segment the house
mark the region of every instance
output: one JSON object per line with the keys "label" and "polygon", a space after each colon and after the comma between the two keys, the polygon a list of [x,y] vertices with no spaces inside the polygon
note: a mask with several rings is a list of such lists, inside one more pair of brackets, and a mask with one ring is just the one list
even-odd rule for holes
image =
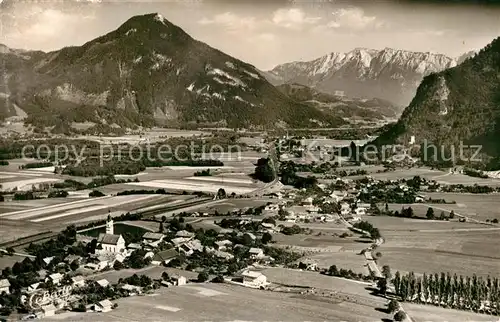
{"label": "house", "polygon": [[342,203],[341,206],[341,215],[345,216],[350,214],[351,212],[351,208],[349,204],[347,203]]}
{"label": "house", "polygon": [[175,236],[177,237],[190,238],[194,237],[195,235],[194,233],[186,231],[187,230],[180,230],[182,231],[178,231]]}
{"label": "house", "polygon": [[265,206],[264,210],[267,211],[279,211],[279,205],[275,204],[269,204]]}
{"label": "house", "polygon": [[96,249],[96,253],[100,254],[111,253],[120,253],[126,250],[124,238],[120,235],[108,234],[99,234],[97,241],[98,243],[98,249]]}
{"label": "house", "polygon": [[203,246],[199,240],[192,240],[188,242],[183,244],[178,247],[178,250],[182,252],[187,256],[191,256],[195,251],[201,251],[203,250]]}
{"label": "house", "polygon": [[46,281],[51,280],[54,285],[58,285],[62,281],[63,275],[59,273],[52,273],[54,274],[50,274]]}
{"label": "house", "polygon": [[265,257],[264,252],[262,249],[258,248],[250,248],[249,252],[252,259],[260,259]]}
{"label": "house", "polygon": [[120,288],[129,292],[132,294],[140,294],[142,293],[142,289],[141,287],[129,284],[125,284],[120,287]]}
{"label": "house", "polygon": [[55,315],[56,307],[52,304],[48,305],[46,305],[41,307],[42,312],[44,317],[51,317]]}
{"label": "house", "polygon": [[355,209],[355,213],[357,217],[366,215],[366,211],[367,209],[363,207],[359,207]]}
{"label": "house", "polygon": [[127,249],[131,250],[135,250],[142,249],[142,246],[140,244],[134,243],[130,243],[129,245],[128,243]]}
{"label": "house", "polygon": [[71,278],[72,282],[72,285],[75,287],[81,287],[85,286],[85,280],[83,276],[79,275]]}
{"label": "house", "polygon": [[54,258],[54,256],[50,257],[43,258],[43,263],[44,261],[45,265],[49,265]]}
{"label": "house", "polygon": [[109,286],[110,282],[105,279],[102,279],[95,282],[100,286],[104,288],[108,286]]}
{"label": "house", "polygon": [[302,203],[303,206],[312,206],[313,204],[313,198],[311,197],[309,197],[305,199]]}
{"label": "house", "polygon": [[157,244],[159,244],[164,239],[165,235],[161,233],[146,232],[143,236],[142,239],[143,239],[143,243],[148,244],[152,243]]}
{"label": "house", "polygon": [[6,294],[10,294],[10,281],[9,283],[8,279],[4,279],[0,280],[0,293],[1,295],[4,291]]}
{"label": "house", "polygon": [[243,280],[243,284],[244,284],[251,287],[262,287],[268,284],[267,281],[267,277],[261,273],[260,272],[245,270],[242,274]]}
{"label": "house", "polygon": [[160,265],[164,264],[164,265],[168,264],[171,260],[178,256],[179,254],[174,248],[166,250],[157,253],[153,256],[151,264],[155,265]]}
{"label": "house", "polygon": [[247,232],[247,233],[244,234],[245,237],[245,235],[249,237],[250,237],[251,240],[254,241],[258,238],[252,233]]}
{"label": "house", "polygon": [[64,258],[64,262],[70,264],[76,261],[79,265],[81,261],[81,256],[70,254],[72,255],[69,255]]}
{"label": "house", "polygon": [[226,239],[226,240],[219,241],[215,242],[216,248],[219,250],[223,251],[227,249],[227,247],[228,247],[232,246],[232,242]]}
{"label": "house", "polygon": [[171,277],[171,281],[173,282],[173,285],[180,286],[185,285],[187,284],[187,280],[186,277],[177,275],[175,275]]}
{"label": "house", "polygon": [[109,312],[112,310],[113,304],[112,302],[106,299],[99,302],[95,306],[94,310],[97,312]]}
{"label": "house", "polygon": [[218,258],[223,258],[227,260],[230,260],[234,258],[234,257],[235,256],[230,253],[223,251],[217,250],[213,252],[215,256],[220,257]]}
{"label": "house", "polygon": [[31,293],[37,290],[41,283],[39,282],[35,283],[34,283],[29,286],[28,285],[27,292],[30,293]]}
{"label": "house", "polygon": [[271,223],[269,223],[264,222],[262,223],[261,224],[262,228],[263,226],[263,230],[270,233],[275,231],[275,225]]}

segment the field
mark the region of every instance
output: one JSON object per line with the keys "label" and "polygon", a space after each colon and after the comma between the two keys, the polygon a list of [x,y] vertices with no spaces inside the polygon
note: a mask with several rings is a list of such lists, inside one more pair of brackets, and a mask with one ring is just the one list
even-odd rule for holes
{"label": "field", "polygon": [[76,315],[71,315],[70,319],[74,321],[138,321],[146,319],[153,321],[292,321],[379,321],[390,316],[377,310],[372,306],[361,303],[356,303],[351,299],[328,301],[311,296],[305,296],[249,289],[225,284],[195,284],[185,286],[159,289],[154,296],[132,297],[118,300],[118,308],[109,313],[88,313]]}
{"label": "field", "polygon": [[500,194],[470,194],[448,193],[427,193],[426,195],[434,199],[444,199],[448,201],[455,201],[457,204],[447,204],[433,205],[434,208],[438,207],[449,210],[454,210],[454,212],[474,219],[483,220],[496,218],[500,220],[500,212],[497,210],[500,209]]}
{"label": "field", "polygon": [[366,217],[365,219],[381,230],[385,243],[376,250],[382,252],[382,258],[378,259],[379,265],[389,265],[393,271],[398,270],[404,272],[414,271],[416,273],[433,273],[448,272],[466,275],[475,274],[485,276],[489,275],[500,276],[498,265],[500,258],[496,246],[500,241],[500,229],[483,225],[469,223],[441,222],[389,217]]}
{"label": "field", "polygon": [[472,313],[472,312],[456,310],[427,305],[420,305],[408,303],[404,303],[404,307],[407,312],[411,317],[414,322],[439,322],[444,321],[477,322],[498,322],[498,318],[492,316],[481,314]]}
{"label": "field", "polygon": [[406,179],[410,179],[416,176],[430,180],[434,180],[441,184],[448,185],[455,184],[472,185],[476,184],[481,185],[496,186],[500,186],[500,180],[491,178],[486,178],[486,179],[468,176],[461,174],[451,174],[451,173],[439,170],[434,170],[424,167],[419,168],[401,169],[380,173],[376,173],[370,174],[373,178],[381,180],[392,180],[405,178]]}

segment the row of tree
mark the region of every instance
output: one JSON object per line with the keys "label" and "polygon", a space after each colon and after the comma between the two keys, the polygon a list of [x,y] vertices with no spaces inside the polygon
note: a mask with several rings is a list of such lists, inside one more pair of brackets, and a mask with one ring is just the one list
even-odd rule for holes
{"label": "row of tree", "polygon": [[485,279],[476,275],[464,277],[446,273],[417,276],[412,272],[406,275],[401,275],[397,271],[393,280],[396,295],[400,297],[403,301],[431,304],[453,308],[470,310],[483,313],[500,314],[500,286],[498,278],[492,278],[489,276]]}

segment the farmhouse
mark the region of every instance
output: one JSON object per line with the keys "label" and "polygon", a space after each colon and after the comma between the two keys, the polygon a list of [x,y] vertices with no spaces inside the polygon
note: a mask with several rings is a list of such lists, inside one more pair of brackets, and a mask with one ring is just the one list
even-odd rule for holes
{"label": "farmhouse", "polygon": [[245,270],[242,274],[243,280],[243,284],[253,287],[261,287],[267,285],[267,277],[261,273],[260,272]]}
{"label": "farmhouse", "polygon": [[187,281],[186,277],[177,275],[175,275],[171,277],[171,279],[173,283],[173,285],[179,286],[186,285],[187,283]]}
{"label": "farmhouse", "polygon": [[187,256],[191,256],[194,252],[195,251],[202,251],[203,249],[203,247],[200,241],[198,240],[193,240],[179,246],[178,249],[179,251],[184,253]]}
{"label": "farmhouse", "polygon": [[0,281],[0,293],[1,295],[4,291],[6,294],[10,294],[10,283],[7,279],[3,279],[1,280]]}
{"label": "farmhouse", "polygon": [[49,281],[47,280],[53,281],[51,282],[55,285],[61,284],[60,283],[63,277],[63,275],[59,273],[53,273],[55,274],[50,274],[48,278],[45,280]]}
{"label": "farmhouse", "polygon": [[97,312],[109,312],[112,310],[112,306],[113,306],[112,302],[106,299],[106,300],[101,301],[96,304],[94,310]]}
{"label": "farmhouse", "polygon": [[143,243],[146,244],[152,244],[157,245],[161,242],[162,242],[165,236],[165,235],[160,233],[146,232],[143,236]]}
{"label": "farmhouse", "polygon": [[169,250],[162,251],[155,254],[152,259],[152,264],[155,265],[167,264],[173,259],[179,255],[177,251],[174,249],[167,249]]}
{"label": "farmhouse", "polygon": [[100,286],[104,288],[108,286],[110,284],[108,280],[104,279],[102,279],[95,282]]}
{"label": "farmhouse", "polygon": [[83,287],[85,284],[85,280],[83,276],[79,275],[71,278],[72,279],[72,283],[74,287]]}
{"label": "farmhouse", "polygon": [[215,242],[216,248],[219,250],[223,251],[225,250],[232,245],[232,242],[228,240],[221,240],[223,241],[219,241]]}
{"label": "farmhouse", "polygon": [[263,250],[259,248],[250,248],[249,252],[252,259],[260,259],[265,257]]}
{"label": "farmhouse", "polygon": [[194,237],[194,233],[186,231],[187,230],[180,230],[182,231],[178,231],[175,236],[177,237],[190,238]]}

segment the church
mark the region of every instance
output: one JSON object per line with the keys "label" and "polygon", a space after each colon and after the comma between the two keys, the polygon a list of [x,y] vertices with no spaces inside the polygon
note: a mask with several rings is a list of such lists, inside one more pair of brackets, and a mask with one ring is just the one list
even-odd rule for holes
{"label": "church", "polygon": [[112,218],[109,215],[106,224],[106,234],[99,234],[97,241],[98,242],[98,246],[95,253],[102,254],[106,254],[113,253],[113,254],[125,252],[126,248],[124,238],[120,235],[114,235],[114,223]]}

